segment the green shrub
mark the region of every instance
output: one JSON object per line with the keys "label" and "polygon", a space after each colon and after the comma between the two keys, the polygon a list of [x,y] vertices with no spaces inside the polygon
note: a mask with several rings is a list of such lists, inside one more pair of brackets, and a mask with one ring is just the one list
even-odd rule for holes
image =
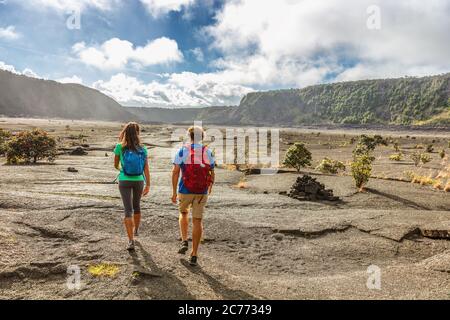
{"label": "green shrub", "polygon": [[371,175],[372,169],[372,161],[370,156],[366,154],[367,155],[362,155],[354,157],[354,161],[351,164],[351,173],[355,183],[355,186],[362,192],[364,185],[368,182]]}
{"label": "green shrub", "polygon": [[421,157],[421,159],[420,159],[423,164],[425,164],[431,161],[432,159],[430,158],[432,157],[427,154],[422,154]]}
{"label": "green shrub", "polygon": [[442,149],[439,154],[440,158],[443,159],[445,157],[446,153],[444,149]]}
{"label": "green shrub", "polygon": [[327,157],[321,161],[321,163],[315,169],[323,173],[337,174],[340,171],[345,171],[346,168],[343,162],[331,159]]}
{"label": "green shrub", "polygon": [[403,154],[401,153],[395,153],[397,154],[393,154],[389,156],[389,159],[393,161],[401,161],[403,158]]}
{"label": "green shrub", "polygon": [[393,146],[395,151],[397,152],[401,151],[400,150],[399,146],[397,142],[394,142]]}
{"label": "green shrub", "polygon": [[413,152],[410,157],[414,163],[415,166],[418,166],[420,163],[421,161],[424,165],[425,164],[431,161],[431,157],[427,154],[419,152]]}
{"label": "green shrub", "polygon": [[426,152],[431,153],[434,151],[434,148],[432,144],[428,144],[426,147]]}
{"label": "green shrub", "polygon": [[53,162],[56,156],[56,140],[48,135],[45,131],[36,129],[32,131],[24,131],[13,137],[7,144],[7,162],[10,164],[16,164],[20,162],[31,163],[35,163],[42,159],[46,159],[50,162]]}
{"label": "green shrub", "polygon": [[382,138],[381,136],[377,135],[373,137],[372,137],[365,135],[361,135],[360,137],[357,145],[353,151],[353,155],[355,156],[368,155],[379,145],[387,145],[387,141]]}
{"label": "green shrub", "polygon": [[10,138],[11,137],[11,133],[8,131],[4,130],[0,128],[0,156],[4,155],[6,153],[7,147],[7,142]]}
{"label": "green shrub", "polygon": [[288,167],[295,168],[299,173],[302,167],[311,165],[312,156],[310,151],[305,147],[304,143],[297,142],[292,146],[288,149],[283,164]]}

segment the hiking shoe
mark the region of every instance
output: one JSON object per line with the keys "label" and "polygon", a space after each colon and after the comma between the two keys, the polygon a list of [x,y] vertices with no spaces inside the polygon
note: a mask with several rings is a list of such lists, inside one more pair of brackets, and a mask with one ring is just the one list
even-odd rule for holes
{"label": "hiking shoe", "polygon": [[188,248],[188,241],[182,241],[181,245],[178,251],[179,254],[185,254],[187,252]]}
{"label": "hiking shoe", "polygon": [[189,263],[191,266],[195,266],[199,265],[197,263],[197,256],[191,256],[189,262]]}
{"label": "hiking shoe", "polygon": [[128,244],[127,249],[129,251],[134,251],[135,249],[135,242],[132,240],[130,240]]}

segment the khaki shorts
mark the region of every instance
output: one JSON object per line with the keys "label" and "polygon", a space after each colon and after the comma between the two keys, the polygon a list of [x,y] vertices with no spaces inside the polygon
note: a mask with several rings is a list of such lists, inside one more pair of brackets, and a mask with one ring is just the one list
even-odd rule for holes
{"label": "khaki shorts", "polygon": [[208,195],[196,194],[179,194],[179,212],[184,213],[189,212],[189,209],[192,208],[192,214],[193,218],[202,219],[204,214],[206,204],[208,199]]}

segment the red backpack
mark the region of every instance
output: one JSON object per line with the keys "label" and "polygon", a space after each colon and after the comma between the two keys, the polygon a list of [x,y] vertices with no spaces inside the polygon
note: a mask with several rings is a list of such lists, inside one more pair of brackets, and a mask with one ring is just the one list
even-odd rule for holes
{"label": "red backpack", "polygon": [[211,183],[211,166],[208,159],[205,162],[205,158],[207,159],[206,149],[203,145],[201,155],[199,152],[195,152],[193,145],[190,149],[189,157],[184,165],[182,177],[184,185],[188,191],[194,194],[201,194],[207,191]]}

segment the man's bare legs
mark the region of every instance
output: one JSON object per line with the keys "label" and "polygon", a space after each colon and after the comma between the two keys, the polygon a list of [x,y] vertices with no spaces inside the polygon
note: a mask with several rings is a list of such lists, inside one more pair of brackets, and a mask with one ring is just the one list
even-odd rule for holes
{"label": "man's bare legs", "polygon": [[187,241],[188,239],[188,233],[189,217],[188,212],[183,212],[185,213],[180,213],[179,217],[179,221],[181,240],[183,241]]}
{"label": "man's bare legs", "polygon": [[182,240],[178,253],[183,254],[187,253],[188,247],[188,233],[189,217],[188,212],[184,212],[179,214],[179,223],[181,240]]}
{"label": "man's bare legs", "polygon": [[195,256],[196,257],[198,253],[198,250],[202,235],[203,231],[202,219],[197,218],[193,218],[193,222],[192,239],[193,244],[191,256]]}

